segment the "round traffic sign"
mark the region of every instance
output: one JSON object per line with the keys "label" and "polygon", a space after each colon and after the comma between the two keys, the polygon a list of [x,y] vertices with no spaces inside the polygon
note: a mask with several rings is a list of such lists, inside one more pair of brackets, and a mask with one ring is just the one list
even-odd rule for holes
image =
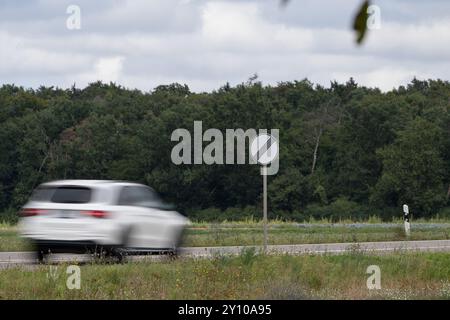
{"label": "round traffic sign", "polygon": [[278,142],[272,135],[266,134],[261,134],[256,137],[253,140],[250,147],[250,152],[253,159],[257,162],[262,165],[267,165],[271,163],[278,155],[279,149]]}

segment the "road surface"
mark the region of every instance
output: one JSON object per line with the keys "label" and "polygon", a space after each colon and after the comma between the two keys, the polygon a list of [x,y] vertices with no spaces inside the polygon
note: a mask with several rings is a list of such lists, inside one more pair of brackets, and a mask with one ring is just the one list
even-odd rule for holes
{"label": "road surface", "polygon": [[[378,242],[344,243],[305,244],[293,245],[268,245],[267,254],[288,254],[292,255],[307,254],[339,254],[353,252],[362,252],[368,254],[377,254],[401,252],[411,251],[446,252],[450,252],[450,240],[428,240],[424,241],[400,241]],[[207,258],[223,255],[235,255],[239,254],[246,248],[254,248],[260,253],[263,249],[259,246],[228,246],[224,247],[188,247],[180,248],[180,254],[182,257]],[[35,264],[36,258],[34,252],[0,252],[0,269],[11,266]],[[56,254],[50,257],[49,261],[54,263],[75,261],[82,262],[88,262],[92,257],[88,255]],[[130,260],[161,259],[163,256],[139,256],[129,257]]]}

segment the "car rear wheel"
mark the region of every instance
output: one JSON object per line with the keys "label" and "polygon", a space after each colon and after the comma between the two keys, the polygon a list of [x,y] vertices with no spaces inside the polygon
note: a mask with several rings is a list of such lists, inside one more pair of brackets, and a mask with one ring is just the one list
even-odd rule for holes
{"label": "car rear wheel", "polygon": [[36,251],[37,259],[37,260],[39,264],[43,264],[45,262],[45,258],[46,256],[43,249],[39,248],[38,247]]}
{"label": "car rear wheel", "polygon": [[113,248],[111,251],[112,256],[114,256],[118,261],[120,263],[126,262],[126,259],[128,255],[127,250],[128,245],[129,247],[130,241],[130,237],[132,233],[133,227],[131,226],[127,226],[123,231],[121,237],[121,242],[122,244],[118,247]]}
{"label": "car rear wheel", "polygon": [[122,258],[118,253],[117,248],[105,246],[96,246],[92,252],[93,260],[98,263],[109,263],[113,262],[112,260],[116,258],[120,261],[119,262],[123,259]]}
{"label": "car rear wheel", "polygon": [[113,248],[111,251],[111,256],[115,258],[115,260],[116,258],[118,263],[122,263],[126,262],[127,253],[125,252],[127,251],[122,248]]}

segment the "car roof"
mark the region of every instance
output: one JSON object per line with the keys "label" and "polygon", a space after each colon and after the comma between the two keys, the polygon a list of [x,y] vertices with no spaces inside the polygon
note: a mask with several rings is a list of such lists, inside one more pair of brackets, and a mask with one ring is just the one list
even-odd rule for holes
{"label": "car roof", "polygon": [[41,184],[41,186],[59,186],[63,185],[80,186],[88,186],[92,187],[102,185],[132,185],[143,186],[143,184],[135,183],[126,181],[108,180],[87,180],[78,179],[74,180],[58,180],[46,182]]}

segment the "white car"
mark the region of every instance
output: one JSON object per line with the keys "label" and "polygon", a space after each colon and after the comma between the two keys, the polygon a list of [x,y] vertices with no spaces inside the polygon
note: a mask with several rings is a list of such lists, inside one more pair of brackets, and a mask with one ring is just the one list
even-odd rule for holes
{"label": "white car", "polygon": [[164,252],[175,253],[180,243],[184,228],[190,223],[186,217],[174,211],[160,200],[159,196],[150,187],[135,183],[101,180],[61,180],[42,184],[35,190],[28,203],[22,208],[19,229],[22,236],[31,240],[35,246],[38,254],[38,258],[41,262],[47,253],[80,253],[87,252],[106,253],[120,258],[125,254],[158,253]]}

